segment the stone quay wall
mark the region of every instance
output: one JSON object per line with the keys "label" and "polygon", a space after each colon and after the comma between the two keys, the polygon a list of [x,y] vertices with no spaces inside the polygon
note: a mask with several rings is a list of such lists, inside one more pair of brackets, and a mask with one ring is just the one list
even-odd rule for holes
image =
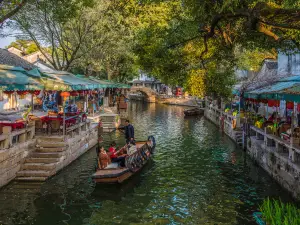
{"label": "stone quay wall", "polygon": [[24,160],[34,149],[36,141],[37,140],[33,139],[22,143],[20,143],[8,149],[4,149],[0,150],[0,187],[1,187],[7,184],[15,178],[18,171],[19,171]]}
{"label": "stone quay wall", "polygon": [[[3,145],[1,145],[0,154],[0,188],[16,178],[19,172],[21,171],[26,159],[30,158],[34,154],[36,153],[36,149],[37,141],[41,137],[36,137],[33,133],[35,129],[31,127],[29,132],[29,128],[16,132],[11,132],[7,134],[0,135],[0,140],[3,139]],[[70,136],[66,136],[65,141],[67,147],[65,151],[58,153],[62,155],[56,163],[52,174],[53,175],[71,163],[88,150],[95,146],[98,142],[98,127],[96,123],[92,124],[88,123],[85,127],[85,129],[77,129],[80,133],[74,133]],[[43,136],[45,139],[52,136]],[[11,142],[9,145],[5,144]]]}
{"label": "stone quay wall", "polygon": [[[251,131],[247,134],[242,131],[243,122],[239,119],[227,114],[221,109],[207,103],[206,106],[204,115],[209,120],[219,127],[227,135],[238,144],[243,145],[244,148],[254,161],[267,172],[284,188],[296,199],[300,201],[300,146],[289,143],[271,134],[267,134],[267,132],[253,126],[249,126]],[[236,118],[236,129],[232,129],[232,120]]]}

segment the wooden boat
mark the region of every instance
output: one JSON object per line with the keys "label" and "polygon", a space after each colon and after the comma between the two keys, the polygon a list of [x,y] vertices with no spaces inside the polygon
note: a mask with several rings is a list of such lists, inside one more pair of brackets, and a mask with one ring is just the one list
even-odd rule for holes
{"label": "wooden boat", "polygon": [[188,109],[184,110],[184,112],[185,116],[189,116],[202,115],[204,113],[203,109],[198,108],[194,108],[192,109]]}
{"label": "wooden boat", "polygon": [[126,157],[125,162],[125,167],[121,169],[117,163],[110,163],[107,167],[103,169],[99,169],[92,175],[92,179],[97,183],[121,183],[129,178],[141,170],[153,155],[155,147],[155,140],[153,136],[149,136],[147,141],[136,142],[136,151],[132,154]]}

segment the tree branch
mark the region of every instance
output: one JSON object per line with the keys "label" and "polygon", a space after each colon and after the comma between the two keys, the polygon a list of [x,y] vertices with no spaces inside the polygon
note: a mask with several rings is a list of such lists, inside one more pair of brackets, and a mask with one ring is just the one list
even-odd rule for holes
{"label": "tree branch", "polygon": [[23,8],[28,1],[29,0],[23,0],[22,2],[17,5],[14,9],[10,11],[6,14],[0,17],[0,25],[6,20],[13,16],[14,15],[21,9]]}

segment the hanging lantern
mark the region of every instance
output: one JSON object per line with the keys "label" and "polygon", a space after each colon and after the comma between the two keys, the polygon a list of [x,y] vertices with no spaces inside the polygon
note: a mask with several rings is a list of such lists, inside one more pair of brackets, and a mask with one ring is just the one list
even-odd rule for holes
{"label": "hanging lantern", "polygon": [[292,102],[287,102],[286,104],[286,108],[289,109],[293,109],[294,107],[294,103]]}
{"label": "hanging lantern", "polygon": [[68,92],[61,92],[61,94],[60,95],[65,98],[70,96],[70,93]]}
{"label": "hanging lantern", "polygon": [[40,95],[41,91],[39,90],[35,90],[33,94],[37,96]]}

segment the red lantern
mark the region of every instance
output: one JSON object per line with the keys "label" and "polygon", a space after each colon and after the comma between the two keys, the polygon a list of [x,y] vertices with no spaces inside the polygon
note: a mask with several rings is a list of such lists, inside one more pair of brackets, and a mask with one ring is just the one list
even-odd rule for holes
{"label": "red lantern", "polygon": [[70,96],[70,93],[68,92],[61,92],[61,94],[60,95],[65,98]]}
{"label": "red lantern", "polygon": [[294,103],[292,102],[286,102],[286,108],[289,109],[293,109],[294,107]]}
{"label": "red lantern", "polygon": [[39,90],[35,90],[33,94],[37,96],[38,95],[42,92]]}

